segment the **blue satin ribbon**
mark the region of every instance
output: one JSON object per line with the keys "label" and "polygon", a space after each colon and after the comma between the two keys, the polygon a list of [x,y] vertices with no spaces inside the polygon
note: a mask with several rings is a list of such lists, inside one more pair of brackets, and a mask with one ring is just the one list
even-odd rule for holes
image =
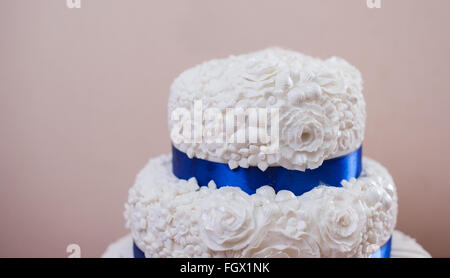
{"label": "blue satin ribbon", "polygon": [[[254,194],[259,187],[266,185],[272,186],[276,192],[283,190],[289,190],[298,196],[311,190],[318,185],[326,185],[330,186],[341,187],[341,181],[359,177],[362,169],[362,147],[346,155],[324,161],[320,167],[312,170],[308,169],[304,171],[290,170],[279,166],[267,168],[264,172],[257,167],[251,166],[247,168],[239,167],[233,170],[229,168],[228,164],[209,161],[197,158],[190,158],[184,153],[172,146],[172,171],[176,177],[187,180],[195,176],[200,186],[207,186],[212,179],[218,187],[227,186],[234,186],[239,187],[248,194]],[[371,258],[389,258],[391,250],[391,239],[372,255]],[[145,258],[145,254],[133,242],[133,253],[135,258]]]}
{"label": "blue satin ribbon", "polygon": [[134,258],[145,258],[145,254],[133,241],[133,252]]}
{"label": "blue satin ribbon", "polygon": [[[391,249],[392,237],[388,240],[388,242],[384,244],[381,248],[372,254],[371,258],[390,258]],[[134,258],[145,258],[145,255],[143,251],[133,242],[133,252]]]}
{"label": "blue satin ribbon", "polygon": [[286,190],[292,191],[295,195],[299,196],[317,186],[322,185],[341,187],[341,181],[359,177],[362,169],[362,147],[346,155],[324,161],[322,165],[314,170],[306,169],[305,171],[291,170],[278,166],[270,167],[263,171],[257,167],[253,166],[246,168],[239,167],[233,170],[229,168],[228,164],[209,161],[197,158],[190,158],[184,153],[172,146],[172,169],[175,176],[186,180],[195,177],[200,186],[207,186],[212,179],[216,183],[217,187],[228,186],[234,186],[239,187],[248,194],[254,194],[259,187],[266,185],[273,187],[275,191]]}
{"label": "blue satin ribbon", "polygon": [[371,258],[390,258],[392,241],[392,237],[390,237],[390,239],[379,249],[372,254]]}

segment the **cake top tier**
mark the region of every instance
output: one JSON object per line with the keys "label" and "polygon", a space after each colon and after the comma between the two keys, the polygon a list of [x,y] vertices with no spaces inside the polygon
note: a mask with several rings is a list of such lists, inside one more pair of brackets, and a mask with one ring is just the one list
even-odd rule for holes
{"label": "cake top tier", "polygon": [[365,104],[362,93],[362,79],[359,71],[341,58],[333,57],[326,60],[317,59],[297,52],[276,48],[270,48],[258,52],[208,61],[185,71],[172,83],[169,101],[169,128],[173,145],[188,156],[227,164],[232,168],[258,166],[262,171],[271,166],[281,166],[288,169],[302,170],[318,168],[325,160],[349,153],[359,148],[363,141],[365,122]]}

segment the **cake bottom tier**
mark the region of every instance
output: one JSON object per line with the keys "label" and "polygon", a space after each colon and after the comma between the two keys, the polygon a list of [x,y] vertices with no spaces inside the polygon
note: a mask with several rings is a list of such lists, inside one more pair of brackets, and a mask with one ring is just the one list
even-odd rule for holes
{"label": "cake bottom tier", "polygon": [[[412,238],[401,232],[397,230],[393,232],[392,241],[391,258],[431,258],[431,255],[418,243]],[[133,258],[133,247],[132,249],[133,240],[132,236],[133,235],[129,234],[125,236],[110,244],[102,255],[101,258]]]}
{"label": "cake bottom tier", "polygon": [[363,169],[359,178],[341,182],[343,187],[319,186],[300,196],[295,196],[292,192],[284,190],[276,192],[269,186],[260,187],[255,194],[249,195],[237,187],[226,186],[219,188],[212,182],[207,186],[199,186],[194,178],[187,181],[176,178],[171,171],[171,156],[163,155],[150,160],[137,177],[134,186],[130,189],[128,201],[125,207],[125,218],[135,244],[148,257],[369,257],[389,240],[393,233],[397,215],[397,196],[394,182],[386,169],[374,160],[367,158],[363,158]]}

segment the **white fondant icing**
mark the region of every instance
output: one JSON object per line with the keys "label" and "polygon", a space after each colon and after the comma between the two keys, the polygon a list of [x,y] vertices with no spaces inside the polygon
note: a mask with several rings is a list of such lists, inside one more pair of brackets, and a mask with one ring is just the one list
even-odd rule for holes
{"label": "white fondant icing", "polygon": [[394,233],[393,237],[391,254],[391,258],[431,258],[431,256],[421,245],[417,243],[415,239],[401,232],[396,230]]}
{"label": "white fondant icing", "polygon": [[[291,51],[278,48],[270,48],[265,50],[248,54],[209,61],[194,67],[182,73],[172,84],[169,102],[169,128],[175,146],[190,156],[228,164],[230,168],[256,166],[265,171],[267,167],[280,165],[288,169],[303,170],[307,168],[313,169],[319,167],[324,160],[339,156],[355,150],[361,145],[364,136],[365,118],[365,104],[362,93],[362,80],[359,71],[342,59],[334,57],[326,60],[322,60]],[[279,128],[279,148],[276,153],[265,155],[264,149],[270,143],[194,143],[178,142],[179,138],[174,131],[176,123],[170,117],[175,108],[184,108],[192,111],[195,100],[202,100],[203,109],[215,108],[225,114],[227,108],[239,107],[244,109],[257,107],[266,108],[279,108],[280,113]],[[218,122],[202,120],[204,130],[213,130]],[[248,133],[248,125],[235,133]],[[268,128],[272,128],[269,121]]]}
{"label": "white fondant icing", "polygon": [[[392,243],[391,258],[431,258],[431,255],[419,244],[412,238],[408,236],[397,230],[395,230],[392,237]],[[125,236],[110,244],[103,254],[102,253],[102,258],[133,258],[133,248],[132,250],[133,240],[131,234]]]}
{"label": "white fondant icing", "polygon": [[144,251],[147,257],[368,257],[388,240],[394,230],[397,212],[397,198],[395,186],[391,177],[385,168],[373,160],[367,158],[363,158],[363,171],[360,178],[342,182],[343,187],[320,186],[298,197],[289,191],[281,191],[276,194],[270,186],[261,187],[255,194],[249,195],[236,187],[224,187],[217,189],[212,181],[208,187],[199,187],[194,177],[188,181],[177,179],[171,172],[171,156],[165,155],[151,159],[138,175],[135,184],[130,190],[125,212],[125,217],[134,239],[139,248]]}

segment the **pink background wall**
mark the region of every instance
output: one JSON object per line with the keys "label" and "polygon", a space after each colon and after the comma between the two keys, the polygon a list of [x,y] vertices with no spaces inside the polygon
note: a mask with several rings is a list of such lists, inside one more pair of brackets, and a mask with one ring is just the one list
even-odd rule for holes
{"label": "pink background wall", "polygon": [[382,9],[367,9],[366,0],[218,1],[81,0],[82,9],[68,9],[64,0],[1,0],[0,8],[0,256],[42,256],[65,257],[68,243],[80,244],[82,256],[99,256],[110,242],[128,232],[124,229],[123,206],[135,175],[151,156],[169,152],[170,145],[166,123],[166,104],[171,81],[183,70],[207,59],[248,52],[270,46],[278,45],[325,58],[334,55],[343,57],[360,69],[364,77],[368,116],[364,153],[383,163],[393,175],[398,187],[400,208],[397,228],[415,237],[434,256],[450,256],[450,191],[448,171],[450,160],[450,72],[449,61],[450,39],[448,35],[450,2],[446,0],[382,0]]}

